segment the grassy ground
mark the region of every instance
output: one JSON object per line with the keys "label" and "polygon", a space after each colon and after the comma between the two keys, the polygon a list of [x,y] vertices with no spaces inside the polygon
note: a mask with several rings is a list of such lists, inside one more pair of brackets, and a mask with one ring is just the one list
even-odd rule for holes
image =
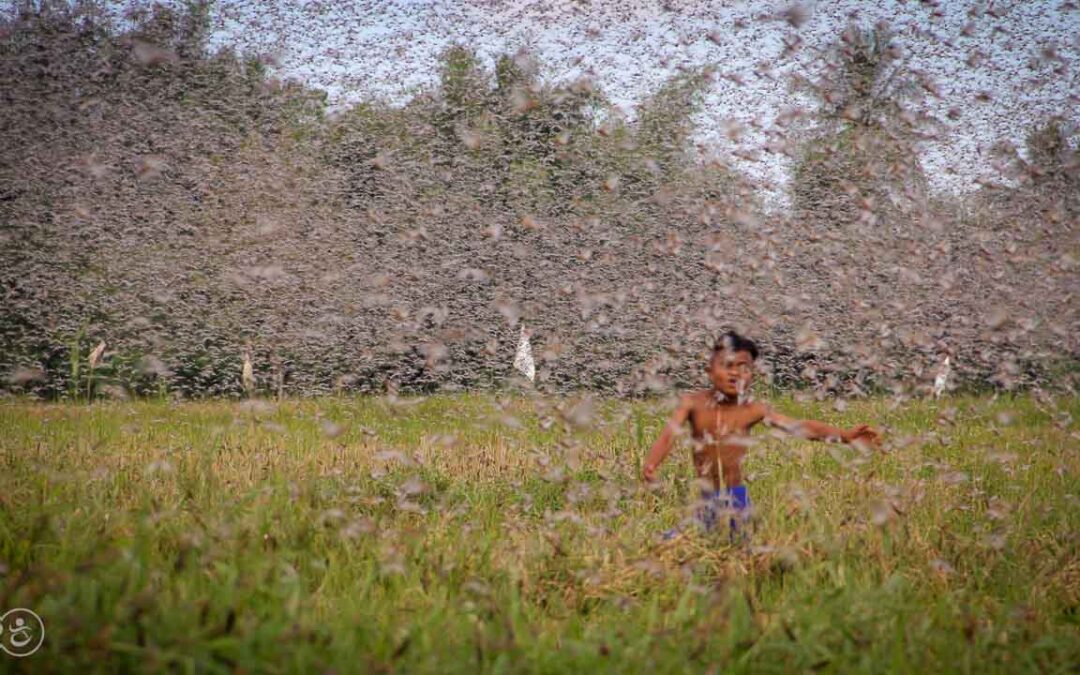
{"label": "grassy ground", "polygon": [[841,413],[826,405],[778,400],[780,410],[844,425],[869,420],[889,431],[889,448],[877,454],[759,434],[747,463],[757,528],[748,547],[731,547],[725,533],[660,542],[658,534],[684,519],[692,492],[687,458],[674,454],[656,491],[637,483],[640,459],[664,422],[663,404],[456,396],[423,399],[329,399],[268,404],[154,402],[66,405],[13,401],[0,407],[0,609],[29,606],[45,618],[47,637],[41,652],[20,661],[0,654],[2,668],[36,670],[228,672],[719,671],[1075,672],[1080,659],[1080,462],[1077,399],[973,398],[893,404],[885,399],[854,403]]}

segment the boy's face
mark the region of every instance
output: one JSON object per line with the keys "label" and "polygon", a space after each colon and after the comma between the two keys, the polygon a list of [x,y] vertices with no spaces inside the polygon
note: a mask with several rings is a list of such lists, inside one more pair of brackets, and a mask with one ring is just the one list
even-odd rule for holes
{"label": "boy's face", "polygon": [[714,388],[729,397],[737,397],[749,390],[753,375],[754,362],[750,353],[744,350],[734,351],[725,349],[715,353],[710,362],[709,374]]}

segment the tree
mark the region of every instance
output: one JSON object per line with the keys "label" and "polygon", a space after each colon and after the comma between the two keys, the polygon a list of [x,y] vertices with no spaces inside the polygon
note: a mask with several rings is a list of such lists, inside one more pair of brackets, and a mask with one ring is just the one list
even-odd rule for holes
{"label": "tree", "polygon": [[915,144],[926,120],[905,105],[916,101],[917,85],[908,72],[887,26],[879,25],[869,29],[849,25],[832,50],[821,81],[802,86],[819,100],[818,127],[801,142],[794,173],[793,198],[797,218],[833,223],[835,227],[860,222],[871,227],[883,223],[897,227],[926,201],[927,179],[917,159]]}

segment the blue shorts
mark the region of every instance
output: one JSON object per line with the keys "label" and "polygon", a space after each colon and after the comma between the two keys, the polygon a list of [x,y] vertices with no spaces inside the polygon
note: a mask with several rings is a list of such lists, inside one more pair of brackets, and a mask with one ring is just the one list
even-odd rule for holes
{"label": "blue shorts", "polygon": [[[706,532],[714,531],[724,514],[730,513],[729,523],[731,538],[735,539],[737,535],[745,535],[743,525],[751,505],[745,484],[733,487],[702,491],[701,496],[702,502],[695,510],[693,520]],[[664,539],[673,538],[679,531],[679,527],[664,533]]]}
{"label": "blue shorts", "polygon": [[722,488],[715,491],[703,491],[702,496],[703,504],[695,511],[695,519],[700,522],[705,531],[712,531],[716,526],[721,514],[732,511],[729,524],[733,531],[737,531],[750,506],[750,502],[745,484],[730,488]]}

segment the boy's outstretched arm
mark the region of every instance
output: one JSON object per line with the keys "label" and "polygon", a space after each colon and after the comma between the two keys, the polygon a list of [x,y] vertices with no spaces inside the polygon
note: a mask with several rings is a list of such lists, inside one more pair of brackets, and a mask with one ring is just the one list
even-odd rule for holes
{"label": "boy's outstretched arm", "polygon": [[691,408],[689,398],[685,396],[680,399],[678,406],[671,416],[660,435],[647,454],[643,468],[643,476],[646,481],[653,482],[656,477],[656,470],[670,452],[674,444],[675,437],[682,425],[687,421]]}
{"label": "boy's outstretched arm", "polygon": [[849,429],[843,429],[813,420],[798,420],[783,415],[769,408],[765,408],[762,421],[768,426],[780,429],[788,433],[804,439],[833,442],[842,442],[848,444],[859,442],[875,447],[880,444],[880,435],[876,430],[865,424],[856,426]]}

